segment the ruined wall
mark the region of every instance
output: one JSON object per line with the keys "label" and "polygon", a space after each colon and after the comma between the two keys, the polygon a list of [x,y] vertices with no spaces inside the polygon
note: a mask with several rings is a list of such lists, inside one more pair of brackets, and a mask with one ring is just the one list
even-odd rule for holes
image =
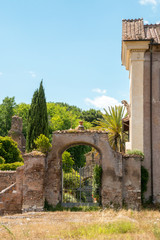
{"label": "ruined wall", "polygon": [[25,138],[22,132],[22,118],[17,116],[13,116],[12,118],[12,122],[10,131],[8,132],[8,136],[12,138],[16,143],[17,141],[18,147],[23,154],[25,152],[25,148],[26,142]]}
{"label": "ruined wall", "polygon": [[22,205],[21,204],[21,200],[17,194],[16,189],[16,184],[12,184],[12,185],[5,189],[0,192],[0,215],[7,214],[14,214],[23,212],[21,210]]}
{"label": "ruined wall", "polygon": [[123,156],[123,181],[122,186],[123,202],[124,206],[128,208],[135,209],[140,209],[141,203],[141,159],[139,156],[135,156],[125,155],[127,156]]}
{"label": "ruined wall", "polygon": [[99,131],[87,131],[83,131],[73,132],[66,131],[56,132],[53,135],[53,144],[52,149],[47,158],[41,152],[34,151],[30,153],[24,154],[24,165],[16,170],[16,184],[14,184],[0,192],[0,214],[33,211],[44,211],[44,202],[46,198],[48,203],[54,206],[61,202],[62,194],[62,153],[71,146],[82,144],[93,146],[99,152],[102,162],[102,184],[101,191],[102,207],[122,207],[124,203],[126,207],[134,209],[139,209],[141,204],[141,161],[140,157],[130,156],[125,156],[112,150],[109,144],[107,133]]}
{"label": "ruined wall", "polygon": [[16,171],[0,171],[0,192],[4,189],[10,186],[11,185],[16,182]]}
{"label": "ruined wall", "polygon": [[[44,190],[45,170],[45,156],[41,152],[32,152],[24,155],[24,161],[23,180],[23,203],[22,210],[23,212],[28,211],[42,211],[44,207]],[[19,185],[19,190],[21,193],[21,185]]]}

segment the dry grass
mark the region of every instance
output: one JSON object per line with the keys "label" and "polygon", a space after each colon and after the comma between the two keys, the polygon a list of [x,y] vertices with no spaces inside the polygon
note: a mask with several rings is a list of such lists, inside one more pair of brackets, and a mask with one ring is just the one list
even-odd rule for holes
{"label": "dry grass", "polygon": [[127,210],[129,211],[123,210],[119,211],[109,210],[102,210],[104,211],[88,212],[70,212],[66,211],[60,212],[27,213],[26,214],[0,217],[0,239],[5,240],[5,239],[22,240],[54,239],[58,240],[67,239],[95,239],[100,240],[104,239],[143,240],[147,240],[160,239],[160,215],[159,211],[150,211],[144,210],[139,212],[135,211]]}

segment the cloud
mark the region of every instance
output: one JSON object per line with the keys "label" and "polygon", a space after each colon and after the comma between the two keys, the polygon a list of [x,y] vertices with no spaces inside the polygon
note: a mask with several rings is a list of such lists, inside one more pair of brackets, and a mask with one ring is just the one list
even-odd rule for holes
{"label": "cloud", "polygon": [[36,77],[36,73],[33,71],[29,71],[29,73],[33,79],[34,78]]}
{"label": "cloud", "polygon": [[160,24],[160,21],[157,21],[156,24]]}
{"label": "cloud", "polygon": [[92,92],[100,93],[101,94],[105,94],[106,92],[105,88],[104,90],[97,88],[96,89],[92,89]]}
{"label": "cloud", "polygon": [[114,98],[104,95],[103,96],[97,97],[93,98],[95,99],[86,98],[85,101],[88,104],[92,105],[97,108],[101,109],[106,108],[104,109],[108,109],[108,107],[118,105],[122,105],[122,104],[118,102],[119,101]]}
{"label": "cloud", "polygon": [[141,0],[138,2],[142,5],[145,5],[150,4],[155,5],[153,6],[157,5],[157,0]]}
{"label": "cloud", "polygon": [[145,20],[144,19],[144,24],[149,24],[149,21]]}

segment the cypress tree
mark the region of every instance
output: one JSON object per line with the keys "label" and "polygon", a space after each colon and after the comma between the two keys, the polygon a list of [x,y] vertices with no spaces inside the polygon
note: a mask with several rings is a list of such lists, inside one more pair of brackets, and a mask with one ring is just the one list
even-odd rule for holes
{"label": "cypress tree", "polygon": [[47,138],[48,136],[48,121],[47,108],[44,90],[42,81],[41,81],[39,89],[36,90],[33,95],[32,101],[29,112],[28,117],[27,136],[26,143],[26,147],[27,151],[30,151],[34,149],[35,148],[35,144],[34,141],[40,134],[44,134]]}

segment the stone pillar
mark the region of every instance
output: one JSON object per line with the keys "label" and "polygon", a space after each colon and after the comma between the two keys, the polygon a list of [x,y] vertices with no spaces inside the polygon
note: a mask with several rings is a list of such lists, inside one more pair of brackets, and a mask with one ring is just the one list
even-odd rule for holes
{"label": "stone pillar", "polygon": [[25,148],[26,142],[25,138],[22,132],[22,118],[17,116],[13,116],[12,118],[12,122],[10,132],[9,130],[8,136],[12,138],[15,142],[17,142],[19,150],[23,153],[25,152]]}
{"label": "stone pillar", "polygon": [[39,152],[33,151],[33,152],[26,154],[24,154],[24,167],[23,186],[23,203],[22,210],[23,212],[34,211],[43,211],[44,207],[44,189],[45,169],[45,155]]}
{"label": "stone pillar", "polygon": [[122,184],[123,200],[124,206],[128,207],[126,208],[136,209],[140,209],[141,203],[141,157],[137,156],[133,156],[125,155],[127,156],[123,156],[123,177]]}
{"label": "stone pillar", "polygon": [[137,149],[142,151],[143,153],[143,123],[144,119],[143,115],[143,99],[144,101],[143,93],[143,89],[144,81],[143,83],[144,75],[144,50],[138,49],[140,50],[131,50],[130,61],[130,104],[131,108],[130,129],[130,135],[131,149]]}

